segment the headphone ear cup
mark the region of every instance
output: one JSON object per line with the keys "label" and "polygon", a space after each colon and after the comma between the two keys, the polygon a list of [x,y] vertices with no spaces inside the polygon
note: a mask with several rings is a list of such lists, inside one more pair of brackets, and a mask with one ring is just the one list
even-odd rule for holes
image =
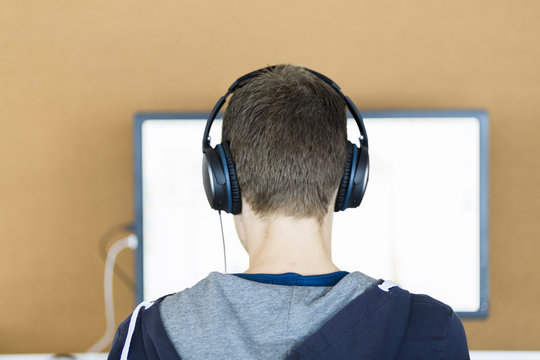
{"label": "headphone ear cup", "polygon": [[228,171],[230,185],[231,199],[231,209],[230,213],[234,215],[242,213],[241,212],[242,203],[241,198],[241,193],[237,178],[234,162],[232,156],[228,142],[223,142],[220,147],[223,153],[226,163],[224,167],[225,171]]}
{"label": "headphone ear cup", "polygon": [[341,180],[336,198],[334,211],[338,212],[339,211],[345,210],[346,206],[345,202],[347,195],[350,183],[351,174],[355,149],[354,150],[355,145],[354,145],[349,141],[347,141],[347,156],[346,163],[343,176]]}
{"label": "headphone ear cup", "polygon": [[220,211],[227,211],[229,206],[229,194],[227,180],[221,154],[219,149],[212,148],[204,149],[202,167],[203,183],[206,195],[211,208]]}
{"label": "headphone ear cup", "polygon": [[369,157],[367,148],[361,147],[358,151],[358,159],[354,173],[351,183],[352,183],[352,187],[351,192],[350,199],[346,205],[349,208],[354,208],[359,206],[364,196],[369,178]]}

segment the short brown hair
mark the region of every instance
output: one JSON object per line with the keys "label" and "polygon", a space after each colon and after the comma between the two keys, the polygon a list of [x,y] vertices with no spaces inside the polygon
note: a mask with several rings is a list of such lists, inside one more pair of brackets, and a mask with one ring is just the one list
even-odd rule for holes
{"label": "short brown hair", "polygon": [[295,65],[281,65],[249,80],[233,94],[223,118],[222,141],[229,142],[243,198],[247,201],[257,215],[279,214],[299,218],[316,218],[319,222],[326,214],[343,174],[347,155],[347,143],[345,102],[334,89],[317,77],[303,68]]}

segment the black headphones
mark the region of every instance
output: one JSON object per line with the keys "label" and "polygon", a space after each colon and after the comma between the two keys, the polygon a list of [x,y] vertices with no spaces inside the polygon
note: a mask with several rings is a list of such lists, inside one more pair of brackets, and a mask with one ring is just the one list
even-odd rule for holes
{"label": "black headphones", "polygon": [[[216,210],[238,215],[241,211],[241,193],[236,174],[235,166],[233,161],[228,143],[217,144],[215,148],[211,148],[209,135],[211,126],[219,111],[225,103],[228,96],[243,85],[248,80],[258,76],[265,72],[273,70],[276,66],[270,66],[247,74],[239,78],[230,86],[225,95],[220,98],[209,115],[204,132],[202,144],[203,156],[203,164],[202,169],[205,192],[211,207]],[[360,147],[348,141],[348,154],[344,173],[338,191],[334,211],[342,211],[348,208],[354,208],[360,205],[368,183],[369,171],[368,138],[362,117],[353,102],[341,92],[340,87],[329,78],[315,71],[303,68],[307,71],[318,77],[333,88],[344,100],[349,111],[355,120],[360,132]]]}

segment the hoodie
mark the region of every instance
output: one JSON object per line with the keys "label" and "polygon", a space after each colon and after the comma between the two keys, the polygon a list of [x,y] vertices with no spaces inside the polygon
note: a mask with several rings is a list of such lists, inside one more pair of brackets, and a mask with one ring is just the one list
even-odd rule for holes
{"label": "hoodie", "polygon": [[193,287],[150,303],[142,303],[119,327],[108,359],[327,359],[469,359],[465,334],[461,322],[450,307],[425,295],[412,294],[387,281],[373,279],[359,272],[338,272],[333,274],[306,276],[291,273],[275,275],[263,274],[252,275],[212,273]]}

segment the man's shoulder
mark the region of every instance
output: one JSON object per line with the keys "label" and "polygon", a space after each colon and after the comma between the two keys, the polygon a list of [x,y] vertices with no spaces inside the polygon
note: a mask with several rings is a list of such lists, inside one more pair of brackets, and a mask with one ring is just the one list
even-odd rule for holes
{"label": "man's shoulder", "polygon": [[165,329],[159,312],[159,308],[162,302],[168,295],[151,302],[143,302],[120,324],[114,338],[108,358],[110,360],[116,360],[121,358],[125,355],[127,359],[167,359],[172,360],[176,359],[180,360],[179,356],[171,342]]}
{"label": "man's shoulder", "polygon": [[391,283],[380,280],[347,305],[321,328],[311,336],[292,353],[290,359],[312,357],[322,355],[335,358],[346,358],[352,356],[359,358],[398,359],[421,358],[468,359],[468,352],[465,334],[461,322],[450,306],[429,296],[413,294]]}
{"label": "man's shoulder", "polygon": [[410,298],[409,315],[407,330],[404,335],[400,355],[404,356],[422,353],[443,353],[443,358],[450,359],[469,359],[468,346],[465,331],[461,321],[457,315],[450,306],[427,295],[421,294],[411,294]]}
{"label": "man's shoulder", "polygon": [[216,272],[212,272],[193,285],[175,293],[163,297],[159,308],[163,318],[168,319],[178,313],[178,309],[196,309],[198,308],[202,310],[209,306],[215,305],[216,300],[226,295],[227,288],[231,280],[228,275]]}
{"label": "man's shoulder", "polygon": [[431,326],[438,326],[443,327],[447,325],[451,319],[454,313],[453,309],[448,305],[430,296],[423,294],[418,294],[410,293],[409,320],[409,326],[413,326],[416,324],[422,324],[426,321],[434,325]]}

